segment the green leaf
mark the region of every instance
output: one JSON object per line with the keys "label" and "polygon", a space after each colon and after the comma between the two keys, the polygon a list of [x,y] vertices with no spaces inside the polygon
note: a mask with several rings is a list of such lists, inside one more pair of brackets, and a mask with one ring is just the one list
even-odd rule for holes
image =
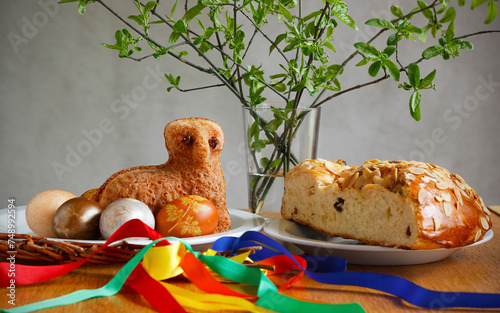
{"label": "green leaf", "polygon": [[400,80],[400,73],[399,69],[393,61],[387,59],[382,61],[382,65],[387,71],[393,80],[398,81]]}
{"label": "green leaf", "polygon": [[444,47],[440,45],[435,45],[428,48],[423,51],[422,55],[424,58],[425,59],[429,59],[436,56],[440,55],[445,51],[445,47]]}
{"label": "green leaf", "polygon": [[420,42],[425,43],[426,43],[427,39],[428,29],[429,31],[430,27],[431,26],[427,25],[422,28],[422,33],[418,35],[418,38]]}
{"label": "green leaf", "polygon": [[293,19],[293,18],[290,12],[287,8],[280,4],[279,5],[279,11],[287,20],[288,21],[292,21]]}
{"label": "green leaf", "polygon": [[354,66],[363,66],[369,63],[369,59],[365,58],[364,58]]}
{"label": "green leaf", "polygon": [[451,42],[450,42],[449,46],[455,47],[458,49],[462,49],[473,50],[474,48],[472,44],[468,41],[467,41],[460,39],[456,39]]}
{"label": "green leaf", "polygon": [[390,29],[396,32],[397,32],[396,28],[394,26],[391,22],[384,19],[378,18],[374,18],[365,22],[366,25],[384,28]]}
{"label": "green leaf", "polygon": [[412,94],[409,101],[410,113],[413,119],[414,118],[418,122],[421,118],[420,101],[421,103],[421,94],[417,91],[415,90]]}
{"label": "green leaf", "polygon": [[455,20],[456,16],[456,11],[454,7],[449,7],[445,13],[444,15],[439,22],[442,23],[447,23]]}
{"label": "green leaf", "polygon": [[395,5],[391,5],[390,10],[392,14],[399,18],[402,18],[404,15],[400,7]]}
{"label": "green leaf", "polygon": [[201,14],[201,11],[207,6],[203,5],[205,4],[199,3],[198,4],[189,9],[184,15],[182,19],[187,23],[188,23],[195,17],[200,14]]}
{"label": "green leaf", "polygon": [[490,0],[473,0],[471,4],[471,10],[473,10],[477,7],[489,1]]}
{"label": "green leaf", "polygon": [[412,90],[413,88],[412,86],[405,82],[401,84],[398,87],[398,88],[402,88],[407,91]]}
{"label": "green leaf", "polygon": [[[433,15],[433,11],[432,13],[431,9],[425,9],[426,8],[429,6],[424,0],[418,0],[417,2],[420,9],[423,9],[422,13],[427,19],[432,20],[434,16]],[[423,10],[424,8],[425,10]]]}
{"label": "green leaf", "polygon": [[128,16],[128,18],[134,21],[138,24],[142,26],[146,26],[145,21],[143,17],[139,15],[132,15]]}
{"label": "green leaf", "polygon": [[392,34],[388,37],[386,44],[389,46],[394,45],[396,45],[399,40],[399,37],[397,33],[394,33]]}
{"label": "green leaf", "polygon": [[259,121],[260,120],[256,119],[249,128],[248,133],[249,142],[251,141],[251,137],[252,138],[258,139],[258,135],[260,131]]}
{"label": "green leaf", "polygon": [[405,29],[404,27],[404,31],[410,33],[415,33],[419,35],[421,35],[423,32],[424,31],[420,28],[413,25],[408,25]]}
{"label": "green leaf", "polygon": [[61,4],[73,2],[79,2],[77,9],[78,10],[80,14],[84,14],[86,11],[86,6],[91,3],[93,3],[96,1],[94,0],[62,0],[57,3]]}
{"label": "green leaf", "polygon": [[276,159],[269,164],[269,168],[275,168],[282,163],[282,159],[280,158],[278,158]]}
{"label": "green leaf", "polygon": [[267,168],[267,167],[269,163],[269,158],[265,157],[262,157],[259,162],[261,166],[261,167],[266,168]]}
{"label": "green leaf", "polygon": [[389,46],[388,46],[384,49],[383,54],[387,55],[386,56],[386,58],[390,57],[396,50],[397,49],[395,45],[391,45]]}
{"label": "green leaf", "polygon": [[170,12],[170,18],[172,19],[176,9],[178,2],[178,0],[176,0]]}
{"label": "green leaf", "polygon": [[174,25],[172,28],[173,31],[179,34],[182,33],[187,33],[187,25],[185,21],[183,20],[178,20]]}
{"label": "green leaf", "polygon": [[378,73],[382,65],[382,61],[376,61],[371,64],[368,70],[369,75],[373,77],[375,77]]}
{"label": "green leaf", "polygon": [[286,88],[286,84],[282,82],[281,83],[273,84],[272,87],[279,92],[285,92]]}
{"label": "green leaf", "polygon": [[251,144],[251,149],[256,151],[257,152],[262,152],[260,151],[266,147],[266,142],[260,139],[255,141]]}
{"label": "green leaf", "polygon": [[418,65],[415,63],[411,63],[408,67],[408,74],[409,82],[411,86],[416,88],[419,87],[420,83],[420,71]]}
{"label": "green leaf", "polygon": [[158,3],[154,1],[149,1],[144,7],[144,13],[149,13],[154,7],[154,6],[158,5]]}
{"label": "green leaf", "polygon": [[431,87],[433,81],[436,75],[436,69],[435,69],[420,81],[420,89],[426,89],[430,87]]}
{"label": "green leaf", "polygon": [[273,44],[271,44],[269,52],[270,55],[274,49],[278,46],[280,42],[284,40],[287,36],[287,34],[281,34],[277,36]]}
{"label": "green leaf", "polygon": [[465,5],[465,0],[459,0],[458,3],[459,6],[462,7]]}
{"label": "green leaf", "polygon": [[339,14],[341,15],[337,15],[337,19],[338,18],[345,24],[355,30],[358,30],[358,28],[355,22],[349,15],[345,14]]}
{"label": "green leaf", "polygon": [[380,52],[374,47],[366,43],[362,42],[358,42],[354,44],[354,47],[362,54],[368,57],[373,58],[379,58]]}
{"label": "green leaf", "polygon": [[451,42],[455,35],[455,30],[454,21],[451,21],[447,29],[445,34],[445,38],[446,42]]}
{"label": "green leaf", "polygon": [[168,43],[169,46],[173,46],[179,38],[181,36],[178,33],[174,32],[172,32],[169,38]]}
{"label": "green leaf", "polygon": [[485,22],[484,20],[484,24],[489,24],[494,21],[498,13],[498,11],[496,3],[492,0],[490,0],[488,4],[487,11],[487,16]]}
{"label": "green leaf", "polygon": [[326,47],[335,52],[336,52],[336,51],[333,45],[330,41],[326,41],[321,45],[325,47]]}

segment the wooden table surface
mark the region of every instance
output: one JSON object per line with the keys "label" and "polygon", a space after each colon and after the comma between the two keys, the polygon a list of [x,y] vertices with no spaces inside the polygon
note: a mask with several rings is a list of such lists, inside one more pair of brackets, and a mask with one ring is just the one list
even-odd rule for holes
{"label": "wooden table surface", "polygon": [[[492,210],[493,229],[495,236],[487,243],[461,250],[444,260],[429,264],[405,266],[372,266],[348,265],[348,271],[368,271],[395,275],[408,279],[425,288],[442,291],[500,293],[500,216]],[[452,310],[432,310],[410,307],[397,298],[364,288],[321,284],[305,277],[290,289],[284,290],[284,294],[297,298],[315,300],[330,303],[346,303],[357,302],[368,312],[452,312]],[[77,290],[98,288],[107,283],[123,265],[119,264],[104,266],[85,265],[72,272],[57,278],[37,284],[16,287],[16,307],[26,304],[60,296]],[[147,302],[137,293],[125,285],[118,294],[111,297],[97,298],[67,306],[50,309],[42,312],[154,312]],[[170,281],[182,287],[197,291],[196,287],[183,279],[175,279]],[[0,308],[12,308],[8,301],[6,289],[0,293]],[[283,274],[269,277],[278,286],[285,282],[289,276]],[[500,206],[491,208],[500,211]],[[272,212],[268,217],[277,217]],[[443,299],[443,301],[450,301],[453,299]],[[485,309],[480,312],[490,312]]]}

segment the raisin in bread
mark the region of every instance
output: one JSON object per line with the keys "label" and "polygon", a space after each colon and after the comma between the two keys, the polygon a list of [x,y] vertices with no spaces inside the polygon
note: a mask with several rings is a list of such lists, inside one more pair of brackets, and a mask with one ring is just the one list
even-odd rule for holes
{"label": "raisin in bread", "polygon": [[479,241],[491,227],[490,213],[479,196],[461,177],[433,164],[411,161],[389,161],[369,160],[359,167],[346,165],[344,161],[329,161],[319,159],[305,161],[295,167],[286,175],[284,195],[282,201],[281,213],[284,218],[306,225],[328,235],[359,240],[367,244],[413,249],[424,249],[447,248],[463,246]]}

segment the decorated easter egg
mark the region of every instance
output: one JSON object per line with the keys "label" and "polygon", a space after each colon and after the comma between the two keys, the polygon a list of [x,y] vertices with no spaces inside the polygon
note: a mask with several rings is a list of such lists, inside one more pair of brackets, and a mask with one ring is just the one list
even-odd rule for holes
{"label": "decorated easter egg", "polygon": [[155,219],[152,212],[148,206],[139,200],[128,198],[122,198],[124,199],[119,199],[113,202],[106,207],[101,216],[99,226],[102,237],[107,239],[120,227],[128,221],[134,219],[138,219],[140,220],[153,229],[155,228]]}
{"label": "decorated easter egg", "polygon": [[156,230],[164,236],[185,237],[201,236],[211,234],[214,232],[218,223],[218,213],[214,204],[210,201],[202,197],[193,195],[178,198],[170,202],[159,211],[156,217]]}
{"label": "decorated easter egg", "polygon": [[103,210],[102,206],[94,200],[82,197],[76,197],[65,202],[57,209],[52,222],[52,230],[56,237],[67,239],[75,239],[94,240],[100,238],[99,225],[99,220]]}
{"label": "decorated easter egg", "polygon": [[52,230],[52,221],[55,214],[61,204],[70,199],[77,196],[67,191],[57,190],[48,190],[40,193],[31,199],[26,208],[25,218],[30,229],[37,235],[43,237],[55,237],[55,236]]}

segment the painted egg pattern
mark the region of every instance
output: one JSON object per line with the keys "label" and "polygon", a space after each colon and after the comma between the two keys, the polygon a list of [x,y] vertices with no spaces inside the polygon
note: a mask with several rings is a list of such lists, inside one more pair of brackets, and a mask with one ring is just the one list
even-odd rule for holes
{"label": "painted egg pattern", "polygon": [[164,236],[187,237],[207,235],[214,232],[218,222],[218,215],[217,210],[212,202],[200,196],[192,195],[178,198],[172,201],[160,210],[156,218],[156,230]]}

